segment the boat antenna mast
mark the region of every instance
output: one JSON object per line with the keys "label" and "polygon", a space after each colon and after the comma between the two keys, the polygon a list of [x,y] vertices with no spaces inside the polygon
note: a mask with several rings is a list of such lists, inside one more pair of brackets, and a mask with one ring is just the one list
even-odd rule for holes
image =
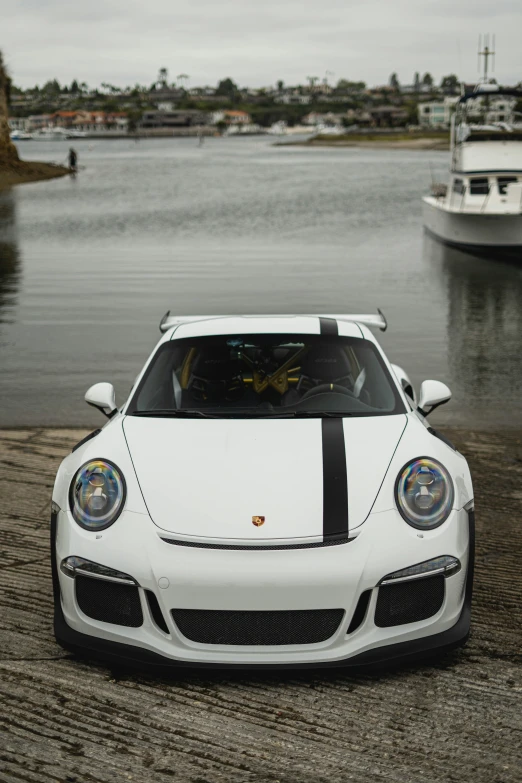
{"label": "boat antenna mast", "polygon": [[490,48],[490,35],[488,34],[483,35],[485,36],[479,35],[478,54],[478,68],[479,74],[482,69],[481,66],[481,57],[484,57],[483,68],[483,75],[479,78],[479,83],[486,84],[488,83],[488,67],[491,58],[491,72],[494,72],[495,54],[495,36],[493,33]]}

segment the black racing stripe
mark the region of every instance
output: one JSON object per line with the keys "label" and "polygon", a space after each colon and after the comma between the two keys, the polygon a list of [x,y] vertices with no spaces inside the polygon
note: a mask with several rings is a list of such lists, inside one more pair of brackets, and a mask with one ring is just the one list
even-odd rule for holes
{"label": "black racing stripe", "polygon": [[323,538],[327,540],[333,537],[348,538],[349,531],[348,510],[348,490],[343,418],[322,418],[323,486]]}
{"label": "black racing stripe", "polygon": [[338,336],[338,325],[336,320],[331,318],[320,318],[320,334],[323,335]]}

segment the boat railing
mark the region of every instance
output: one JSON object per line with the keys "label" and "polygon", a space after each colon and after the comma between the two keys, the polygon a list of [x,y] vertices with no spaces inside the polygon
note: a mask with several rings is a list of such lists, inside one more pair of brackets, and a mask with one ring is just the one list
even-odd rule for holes
{"label": "boat railing", "polygon": [[489,187],[487,194],[486,194],[482,204],[480,212],[484,213],[486,209],[488,203],[492,192],[493,192],[493,188]]}
{"label": "boat railing", "polygon": [[[508,190],[504,193],[498,195],[508,196],[508,204],[509,208],[506,212],[511,213],[512,209],[521,213],[522,215],[522,182],[507,183]],[[460,191],[456,191],[452,189],[449,193],[449,207],[456,209],[461,212],[465,212],[466,200],[466,196],[470,191],[470,185],[462,183]],[[480,205],[480,214],[484,213],[492,196],[495,192],[494,188],[490,187],[487,193],[485,193],[482,203]],[[440,198],[433,190],[434,186],[432,184],[432,196]],[[460,197],[459,205],[456,204],[456,194]],[[509,197],[513,191],[514,196],[511,200]],[[505,203],[506,199],[504,197],[501,201]],[[517,203],[517,190],[518,192],[518,206]]]}

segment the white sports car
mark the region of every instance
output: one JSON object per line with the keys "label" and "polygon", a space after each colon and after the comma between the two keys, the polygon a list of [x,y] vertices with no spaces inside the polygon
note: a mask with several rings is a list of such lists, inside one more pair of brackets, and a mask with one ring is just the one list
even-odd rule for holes
{"label": "white sports car", "polygon": [[467,461],[444,437],[427,425],[426,414],[450,398],[450,390],[438,381],[424,381],[417,401],[405,371],[389,362],[368,327],[387,328],[383,315],[224,316],[172,317],[167,313],[160,325],[163,334],[122,408],[116,408],[113,386],[103,382],[90,388],[85,399],[110,417],[105,426],[80,442],[60,465],[53,493],[51,534],[57,642],[75,652],[131,665],[256,667],[359,666],[436,654],[464,643],[469,635],[473,570],[474,534],[473,490]]}

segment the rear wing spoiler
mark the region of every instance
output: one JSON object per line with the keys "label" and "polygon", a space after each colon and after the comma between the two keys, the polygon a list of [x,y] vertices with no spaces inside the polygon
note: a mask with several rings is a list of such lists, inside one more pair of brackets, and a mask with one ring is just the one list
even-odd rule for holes
{"label": "rear wing spoiler", "polygon": [[[339,321],[359,323],[373,328],[377,328],[384,332],[387,328],[387,321],[382,311],[378,308],[378,314],[342,314],[338,315],[326,314],[298,314],[306,317],[327,318]],[[230,317],[223,315],[200,315],[178,316],[171,315],[168,310],[161,320],[159,326],[160,331],[163,333],[172,327],[187,323],[219,318]],[[279,315],[265,314],[263,315],[250,315],[247,317],[263,317],[267,318],[292,317],[288,315]]]}

